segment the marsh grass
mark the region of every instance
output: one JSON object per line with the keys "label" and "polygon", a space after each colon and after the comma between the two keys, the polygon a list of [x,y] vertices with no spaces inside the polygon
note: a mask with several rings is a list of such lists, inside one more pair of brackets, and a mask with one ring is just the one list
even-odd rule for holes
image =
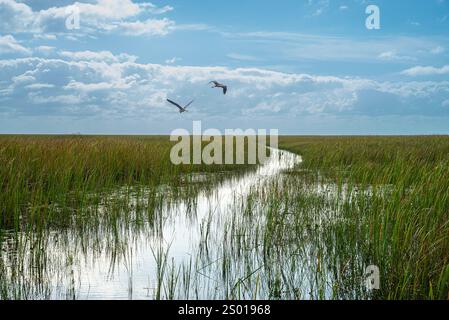
{"label": "marsh grass", "polygon": [[[357,252],[365,264],[375,264],[379,266],[381,274],[381,288],[374,297],[389,299],[447,299],[449,286],[449,138],[445,136],[431,136],[427,137],[283,137],[280,142],[280,147],[301,154],[304,160],[303,168],[320,173],[341,190],[344,186],[347,194],[352,196],[351,202],[340,196],[335,197],[344,205],[341,214],[345,222],[339,224],[336,231],[326,230],[323,235],[334,235],[332,241],[327,242],[335,251],[331,256],[351,256],[351,251]],[[368,194],[356,190],[369,190]]]}
{"label": "marsh grass", "polygon": [[191,179],[186,181],[179,178],[195,173],[222,172],[245,170],[251,165],[173,165],[170,160],[170,150],[173,145],[166,136],[153,136],[147,137],[127,136],[0,136],[0,228],[23,230],[29,227],[45,227],[47,223],[63,224],[87,204],[100,201],[101,192],[109,192],[119,186],[141,186],[153,188],[166,184],[174,187],[190,185]]}
{"label": "marsh grass", "polygon": [[[79,285],[78,268],[86,261],[107,257],[110,275],[122,264],[130,269],[137,244],[149,245],[154,262],[154,299],[447,299],[449,287],[449,137],[281,137],[279,147],[302,155],[303,163],[268,180],[261,178],[243,197],[237,193],[222,213],[211,207],[204,217],[197,218],[198,205],[196,195],[201,192],[214,198],[214,189],[228,179],[243,177],[255,166],[173,166],[168,159],[171,144],[166,137],[0,137],[0,166],[2,210],[0,232],[0,298],[8,299],[78,298]],[[162,229],[178,216],[182,214],[199,236],[187,260],[175,261],[170,256],[171,243],[163,243]],[[368,291],[365,286],[365,267],[376,264],[380,270],[380,290]],[[138,289],[130,277],[129,298]],[[55,278],[62,290],[55,296]],[[175,210],[180,203],[184,212]]]}
{"label": "marsh grass", "polygon": [[[95,256],[105,252],[110,258],[110,273],[114,272],[115,265],[129,258],[126,249],[146,227],[152,236],[159,234],[163,224],[162,207],[179,202],[188,203],[187,213],[193,214],[195,209],[194,196],[201,190],[210,190],[230,175],[239,175],[256,167],[255,165],[173,165],[170,160],[170,150],[174,143],[165,136],[0,136],[0,293],[2,298],[23,299],[55,297],[50,288],[55,286],[51,281],[58,266],[65,270],[65,260],[72,261],[69,265],[76,265],[72,260],[79,252],[86,254],[93,251]],[[65,297],[75,297],[75,287],[72,283],[63,287],[69,289]],[[49,242],[57,248],[59,253],[49,252]],[[66,252],[61,259],[54,256]],[[64,279],[63,273],[55,276]]]}

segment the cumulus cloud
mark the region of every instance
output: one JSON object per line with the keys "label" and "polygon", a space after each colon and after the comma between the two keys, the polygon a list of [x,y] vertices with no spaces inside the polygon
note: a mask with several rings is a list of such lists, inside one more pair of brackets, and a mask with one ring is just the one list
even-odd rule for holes
{"label": "cumulus cloud", "polygon": [[165,18],[163,19],[149,19],[144,21],[124,22],[119,23],[117,26],[124,34],[137,36],[142,35],[158,36],[162,36],[166,35],[172,31],[175,25],[174,21],[169,19]]}
{"label": "cumulus cloud", "polygon": [[56,49],[55,47],[51,46],[39,46],[35,48],[35,50],[36,52],[41,53],[45,55],[49,55],[53,53]]}
{"label": "cumulus cloud", "polygon": [[88,92],[104,90],[119,89],[130,89],[134,83],[131,81],[127,81],[130,79],[122,79],[112,82],[107,82],[85,83],[77,81],[70,81],[67,85],[63,87],[66,90],[82,92]]}
{"label": "cumulus cloud", "polygon": [[37,79],[32,75],[31,76],[32,72],[31,71],[27,71],[26,73],[15,76],[11,79],[13,84],[20,84],[32,82]]}
{"label": "cumulus cloud", "polygon": [[449,65],[447,65],[440,67],[441,68],[430,66],[418,66],[407,69],[401,72],[403,75],[412,76],[425,76],[438,75],[442,75],[449,74]]}
{"label": "cumulus cloud", "polygon": [[[324,76],[299,73],[286,73],[258,68],[244,68],[181,66],[138,63],[127,54],[115,55],[107,51],[93,52],[88,51],[72,52],[60,52],[58,59],[32,57],[9,60],[0,60],[0,94],[3,106],[9,106],[10,113],[28,114],[39,112],[46,115],[98,115],[110,117],[150,117],[159,114],[173,116],[173,109],[164,102],[167,97],[182,101],[186,97],[197,97],[195,106],[191,111],[192,115],[209,115],[230,117],[253,114],[262,116],[287,114],[291,118],[304,115],[363,115],[368,116],[391,115],[449,115],[449,108],[442,108],[449,92],[449,81],[418,81],[390,82],[351,77]],[[205,84],[212,79],[216,79],[229,85],[230,90],[224,99]],[[34,103],[41,107],[33,108]]]}
{"label": "cumulus cloud", "polygon": [[138,58],[136,56],[125,54],[114,55],[109,51],[60,51],[58,54],[62,57],[70,60],[83,61],[96,61],[113,62],[130,61],[134,61]]}
{"label": "cumulus cloud", "polygon": [[[116,31],[121,32],[123,28],[126,35],[165,35],[171,31],[175,23],[167,18],[159,19],[155,19],[139,20],[141,15],[148,14],[164,14],[174,9],[169,6],[159,7],[149,2],[136,3],[131,0],[98,0],[90,2],[76,2],[70,5],[57,7],[56,6],[35,12],[31,7],[24,3],[13,0],[0,0],[0,31],[7,32],[30,32],[34,33],[53,32],[58,32],[62,33],[70,31],[66,29],[66,21],[69,16],[79,12],[80,28],[79,32],[90,33],[101,31],[106,32]],[[54,35],[37,35],[36,38],[55,37]]]}
{"label": "cumulus cloud", "polygon": [[155,5],[151,3],[142,3],[141,2],[140,7],[147,10],[153,14],[163,14],[172,11],[174,8],[171,6],[167,5],[163,7],[158,7]]}
{"label": "cumulus cloud", "polygon": [[38,93],[30,93],[28,96],[29,100],[33,103],[38,104],[52,104],[50,103],[64,104],[75,105],[81,103],[82,101],[80,96],[72,95],[59,95],[43,96]]}
{"label": "cumulus cloud", "polygon": [[23,3],[17,2],[13,0],[0,0],[0,30],[3,32],[18,32],[25,31],[29,28],[36,29],[34,27],[36,14],[29,6]]}
{"label": "cumulus cloud", "polygon": [[11,53],[27,55],[31,54],[32,52],[31,50],[23,46],[11,35],[1,36],[0,34],[0,53]]}

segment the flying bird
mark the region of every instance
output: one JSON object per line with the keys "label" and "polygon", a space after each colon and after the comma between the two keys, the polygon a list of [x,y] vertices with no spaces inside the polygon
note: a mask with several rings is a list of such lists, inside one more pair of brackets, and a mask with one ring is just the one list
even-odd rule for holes
{"label": "flying bird", "polygon": [[169,99],[167,99],[168,102],[174,105],[179,109],[179,113],[183,113],[188,111],[187,108],[195,101],[193,100],[190,102],[184,107],[182,107],[177,103]]}
{"label": "flying bird", "polygon": [[227,86],[216,81],[211,81],[209,84],[213,83],[215,85],[211,88],[222,88],[223,90],[223,92],[224,96],[227,92]]}

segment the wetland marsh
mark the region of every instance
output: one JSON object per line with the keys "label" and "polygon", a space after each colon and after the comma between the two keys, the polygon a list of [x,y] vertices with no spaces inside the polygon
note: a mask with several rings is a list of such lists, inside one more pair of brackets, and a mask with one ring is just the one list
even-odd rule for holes
{"label": "wetland marsh", "polygon": [[[170,144],[168,137],[4,136],[0,138],[1,219],[0,224],[0,299],[445,299],[449,296],[449,137],[280,137],[279,150],[270,150],[270,160],[257,166],[227,165],[211,165],[174,166],[169,161]],[[380,290],[368,290],[365,284],[366,266],[377,265],[380,272]]]}

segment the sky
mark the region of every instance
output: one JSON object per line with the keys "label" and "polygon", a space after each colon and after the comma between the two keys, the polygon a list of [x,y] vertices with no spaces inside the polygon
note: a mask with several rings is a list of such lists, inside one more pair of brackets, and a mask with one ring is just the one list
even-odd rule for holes
{"label": "sky", "polygon": [[[81,0],[76,2],[68,0],[0,0],[0,134],[22,133],[37,134],[167,134],[179,128],[192,132],[192,121],[201,120],[203,129],[278,129],[280,134],[322,135],[409,134],[449,134],[449,0],[284,0],[276,1],[258,0],[196,1],[176,0]],[[366,11],[371,4],[379,9],[379,28],[367,28],[366,23],[373,11]],[[195,98],[187,113],[179,114],[174,106],[166,102],[168,98],[184,104]],[[230,91],[225,95],[208,84],[212,79],[227,84]]]}

